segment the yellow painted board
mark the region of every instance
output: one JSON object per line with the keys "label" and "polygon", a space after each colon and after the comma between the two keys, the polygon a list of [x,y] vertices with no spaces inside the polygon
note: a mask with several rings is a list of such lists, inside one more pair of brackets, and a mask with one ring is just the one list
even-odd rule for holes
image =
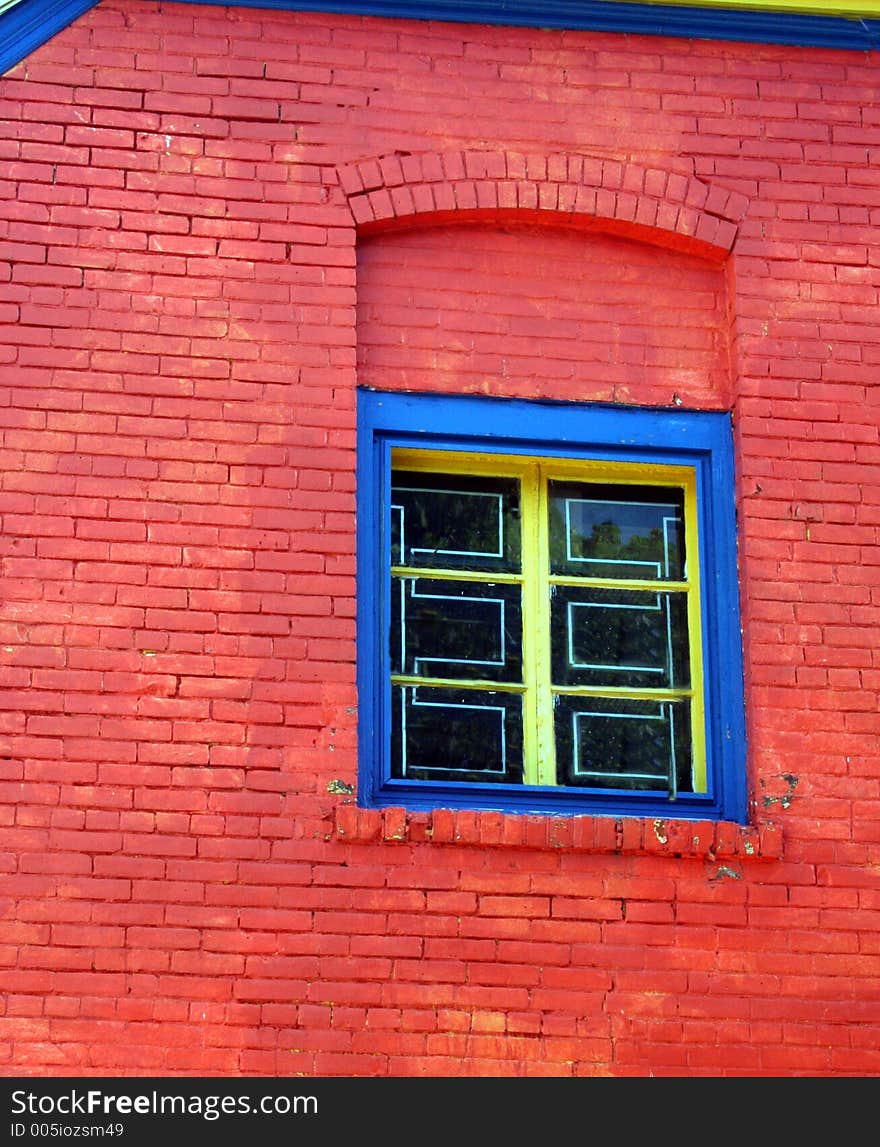
{"label": "yellow painted board", "polygon": [[478,691],[482,692],[523,693],[527,687],[522,683],[472,679],[431,677],[401,674],[391,674],[391,684],[404,687],[435,688]]}
{"label": "yellow painted board", "polygon": [[[650,4],[668,7],[693,7],[729,10],[733,12],[746,10],[755,12],[801,14],[859,18],[880,18],[880,0],[641,0]],[[630,3],[632,0],[611,0],[617,3]]]}
{"label": "yellow painted board", "polygon": [[541,652],[543,636],[535,623],[540,611],[542,580],[537,562],[539,517],[540,513],[540,482],[537,466],[523,473],[521,485],[521,501],[522,555],[524,579],[522,599],[523,619],[523,672],[526,688],[523,703],[523,774],[524,784],[535,785],[541,783],[542,738],[540,731],[542,713],[541,694],[547,686],[542,686],[541,676],[543,663]]}
{"label": "yellow painted board", "polygon": [[482,584],[518,584],[522,582],[522,575],[505,573],[424,567],[394,566],[390,570],[393,577],[414,579],[474,582]]}

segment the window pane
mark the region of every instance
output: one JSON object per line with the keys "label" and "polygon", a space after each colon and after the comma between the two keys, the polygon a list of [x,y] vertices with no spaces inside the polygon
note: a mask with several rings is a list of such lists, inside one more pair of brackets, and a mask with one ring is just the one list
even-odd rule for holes
{"label": "window pane", "polygon": [[689,669],[686,595],[682,593],[602,590],[578,586],[552,586],[551,591],[551,638],[553,683],[557,685],[609,685],[632,688],[679,688],[689,685]]}
{"label": "window pane", "polygon": [[391,538],[391,564],[418,567],[518,572],[520,568],[519,484],[517,480],[468,476],[396,471],[392,475]]}
{"label": "window pane", "polygon": [[555,697],[555,724],[558,780],[560,784],[630,790],[669,790],[671,777],[675,778],[674,791],[693,792],[690,743],[690,707],[687,701],[644,701],[620,698],[561,696]]}
{"label": "window pane", "polygon": [[391,764],[393,777],[423,780],[492,783],[521,783],[523,778],[522,700],[520,695],[484,691],[394,686],[392,690],[392,745]]}
{"label": "window pane", "polygon": [[392,578],[391,660],[393,673],[415,676],[517,682],[522,680],[522,643],[521,588],[515,584],[496,584],[420,578]]}
{"label": "window pane", "polygon": [[672,488],[594,484],[550,481],[549,497],[551,573],[572,576],[637,580],[683,580],[685,567],[683,509],[683,492]]}

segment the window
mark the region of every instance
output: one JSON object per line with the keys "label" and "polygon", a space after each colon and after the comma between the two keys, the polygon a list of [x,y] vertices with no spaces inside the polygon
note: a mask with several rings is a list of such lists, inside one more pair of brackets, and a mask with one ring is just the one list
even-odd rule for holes
{"label": "window", "polygon": [[359,394],[359,584],[360,802],[369,806],[490,808],[508,811],[744,819],[744,741],[730,420],[726,414],[365,392]]}

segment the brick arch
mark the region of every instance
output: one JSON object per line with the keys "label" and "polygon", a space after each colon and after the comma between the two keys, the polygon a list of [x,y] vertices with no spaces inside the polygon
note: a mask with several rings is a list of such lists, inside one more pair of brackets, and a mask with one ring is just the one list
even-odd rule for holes
{"label": "brick arch", "polygon": [[742,194],[710,185],[694,177],[628,162],[570,154],[557,154],[541,157],[512,152],[457,150],[427,153],[393,153],[340,166],[337,173],[359,232],[365,234],[415,225],[470,221],[550,225],[599,230],[715,260],[723,260],[732,249],[749,200]]}

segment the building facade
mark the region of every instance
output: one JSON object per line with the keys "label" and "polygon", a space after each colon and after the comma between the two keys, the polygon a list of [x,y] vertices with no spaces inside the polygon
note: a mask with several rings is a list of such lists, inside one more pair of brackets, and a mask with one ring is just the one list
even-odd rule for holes
{"label": "building facade", "polygon": [[880,883],[880,709],[880,327],[880,109],[875,21],[805,9],[772,38],[761,14],[703,13],[645,5],[642,24],[583,26],[467,22],[410,14],[107,0],[63,15],[0,79],[0,573],[3,1069],[7,1074],[420,1076],[868,1075],[880,1071]]}

